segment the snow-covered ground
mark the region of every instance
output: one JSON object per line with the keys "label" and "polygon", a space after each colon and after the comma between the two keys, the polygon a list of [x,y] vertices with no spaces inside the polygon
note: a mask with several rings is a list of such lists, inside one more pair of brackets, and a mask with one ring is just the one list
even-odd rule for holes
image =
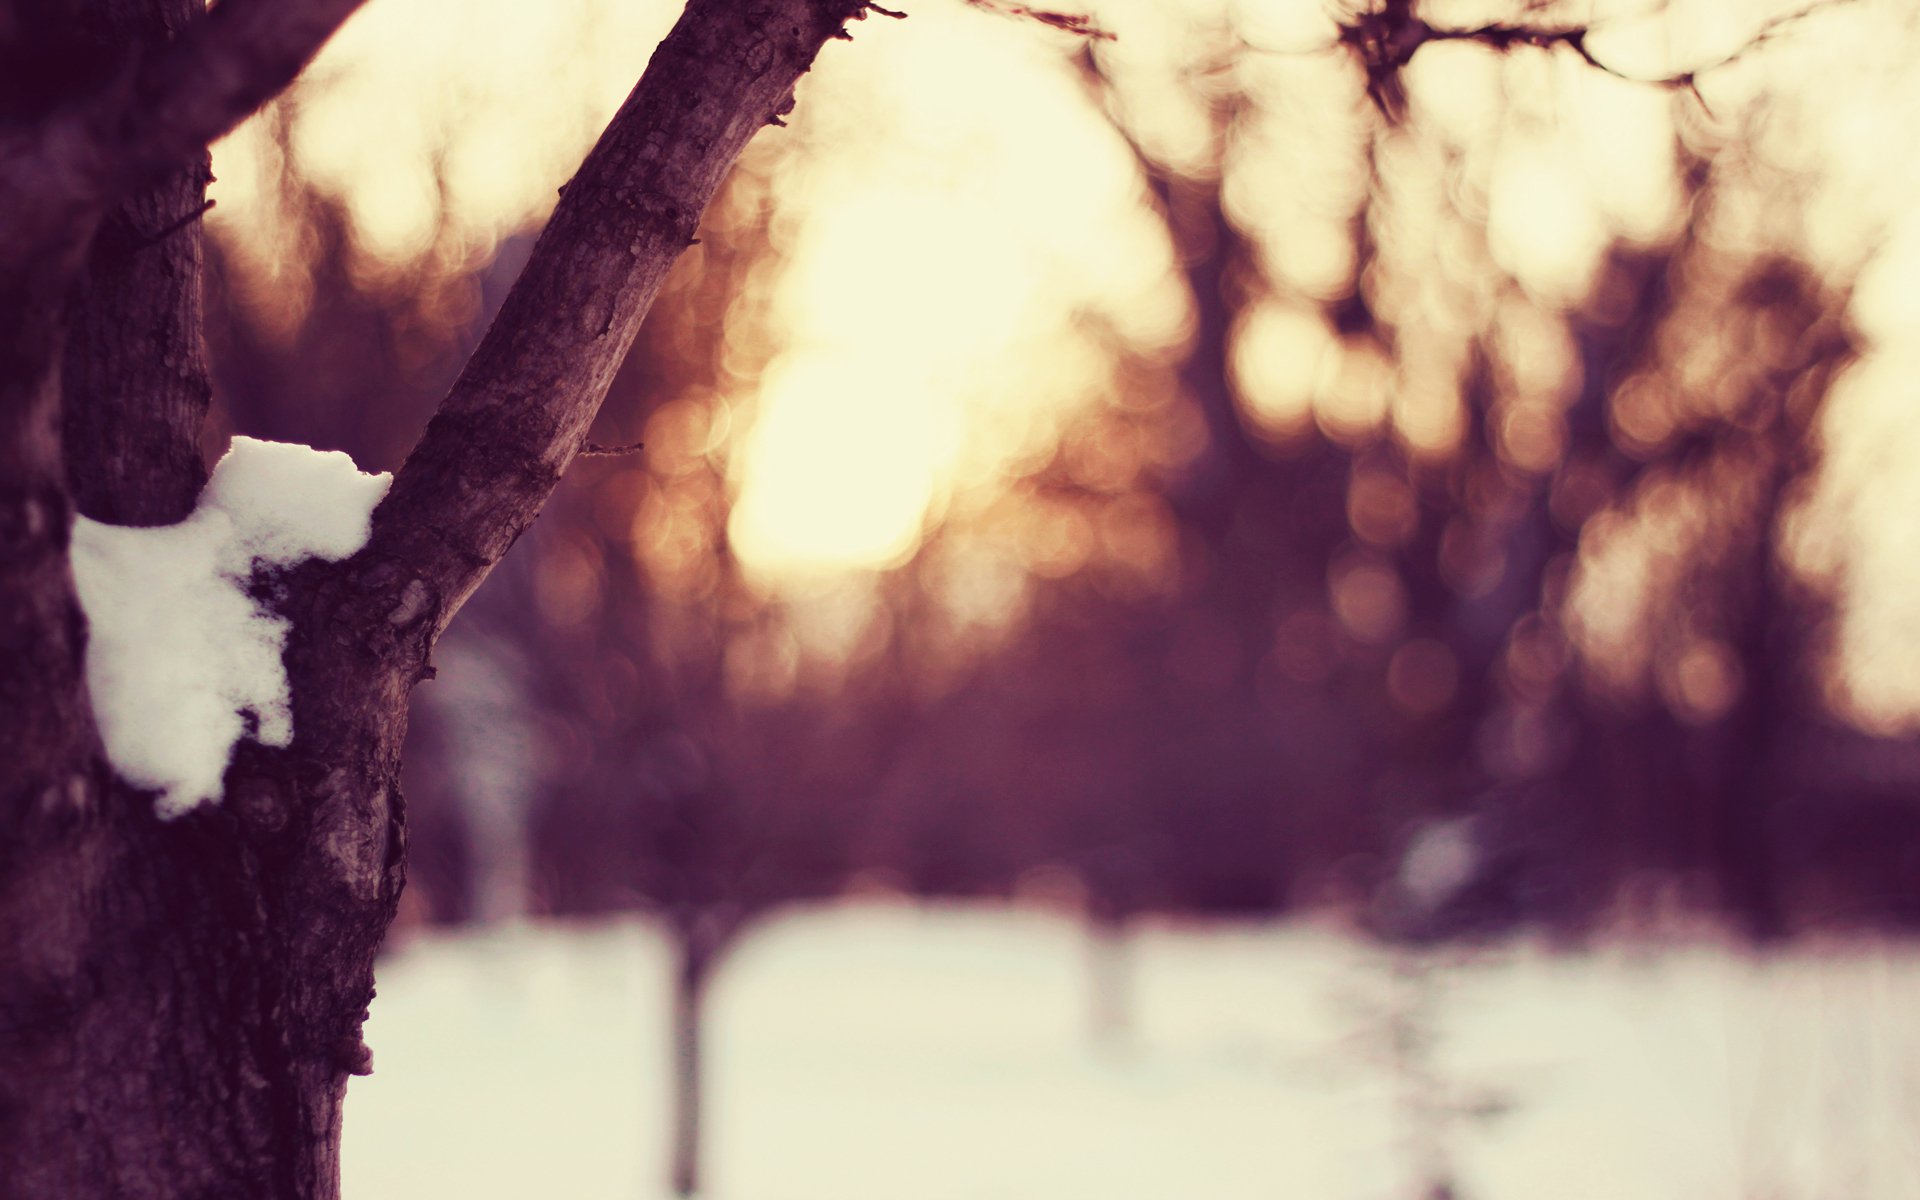
{"label": "snow-covered ground", "polygon": [[[1703,944],[1560,957],[1525,947],[1419,968],[1314,925],[1147,929],[1134,940],[1134,1029],[1124,1046],[1091,1044],[1085,940],[1072,922],[1027,912],[860,904],[802,912],[759,930],[722,967],[711,1010],[708,1194],[718,1200],[1415,1200],[1421,1163],[1449,1161],[1461,1200],[1907,1200],[1920,1194],[1920,960],[1904,949],[1839,946],[1758,963]],[[664,1195],[667,1069],[665,948],[648,925],[530,926],[456,938],[416,937],[383,963],[369,1034],[379,1073],[351,1084],[345,1139],[346,1200],[655,1198]]]}

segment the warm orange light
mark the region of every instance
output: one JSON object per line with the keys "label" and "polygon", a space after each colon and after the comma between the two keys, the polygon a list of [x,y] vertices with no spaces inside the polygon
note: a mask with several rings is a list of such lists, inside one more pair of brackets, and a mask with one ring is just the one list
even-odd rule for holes
{"label": "warm orange light", "polygon": [[[1583,387],[1612,387],[1611,434],[1628,456],[1650,459],[1704,412],[1726,414],[1795,334],[1776,329],[1745,354],[1710,326],[1675,326],[1628,380],[1591,380],[1564,317],[1584,304],[1615,239],[1654,246],[1694,215],[1704,244],[1731,261],[1788,245],[1842,268],[1876,256],[1853,302],[1873,346],[1832,404],[1822,436],[1830,464],[1796,529],[1819,531],[1847,582],[1837,640],[1848,705],[1883,728],[1920,714],[1919,609],[1920,425],[1909,418],[1920,328],[1920,171],[1890,153],[1920,114],[1910,18],[1883,2],[1830,7],[1700,85],[1711,106],[1601,74],[1566,52],[1427,46],[1408,69],[1409,121],[1381,132],[1350,64],[1334,53],[1228,55],[1227,16],[1261,44],[1310,50],[1332,34],[1323,7],[1106,0],[1091,7],[1120,38],[1108,48],[1127,128],[1159,162],[1205,174],[1219,160],[1227,216],[1254,247],[1256,296],[1230,341],[1237,398],[1272,443],[1319,431],[1351,447],[1390,437],[1424,463],[1443,461],[1468,434],[1467,386],[1479,353],[1500,386],[1486,432],[1512,468],[1561,471],[1569,450],[1566,407]],[[662,495],[632,539],[665,588],[698,597],[718,586],[714,533],[723,520],[741,565],[767,589],[805,589],[822,577],[905,562],[940,525],[985,524],[941,550],[952,605],[981,613],[1018,604],[1023,572],[1062,576],[1101,560],[1141,586],[1165,586],[1174,557],[1171,518],[1150,503],[988,520],[1087,412],[1110,404],[1140,415],[1143,434],[1104,433],[1068,446],[1064,468],[1086,490],[1118,498],[1197,453],[1203,433],[1167,367],[1194,329],[1195,310],[1127,145],[1089,98],[1070,38],[953,2],[918,5],[907,22],[867,21],[809,77],[793,126],[757,148],[776,210],[768,328],[779,347],[738,346],[718,395],[645,431]],[[354,279],[375,291],[403,276],[470,272],[538,221],[674,15],[674,4],[594,0],[380,0],[354,18],[291,99],[217,146],[214,227],[231,259],[234,289],[268,331],[298,328],[318,244],[287,196],[302,181],[345,214]],[[1584,536],[1568,634],[1601,676],[1640,681],[1650,667],[1636,637],[1646,606],[1691,547],[1694,500],[1655,478],[1629,509]],[[1723,3],[1613,14],[1590,48],[1630,73],[1669,72],[1737,48],[1777,7]],[[1681,142],[1709,151],[1742,137],[1743,153],[1797,172],[1802,194],[1729,186],[1700,214],[1681,205]],[[1393,570],[1360,554],[1329,581],[1335,612],[1354,636],[1384,645],[1399,635]],[[1371,475],[1355,480],[1347,515],[1369,554],[1390,554],[1410,537],[1405,483]],[[1464,525],[1443,534],[1442,573],[1461,596],[1485,596],[1497,584],[1505,550]],[[1701,714],[1733,687],[1697,647],[1650,681]],[[540,602],[562,624],[592,611],[592,571],[561,553]],[[1601,501],[1604,481],[1591,472],[1553,490],[1553,515],[1570,529]],[[1386,341],[1328,315],[1349,294],[1398,335]],[[1116,347],[1163,371],[1117,382]],[[474,297],[450,292],[432,312],[456,325]],[[1230,94],[1245,104],[1223,141],[1217,105]]]}

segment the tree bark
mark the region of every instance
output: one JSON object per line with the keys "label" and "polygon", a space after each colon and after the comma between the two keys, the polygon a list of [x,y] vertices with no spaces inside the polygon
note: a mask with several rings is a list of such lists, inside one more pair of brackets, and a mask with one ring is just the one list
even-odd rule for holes
{"label": "tree bark", "polygon": [[370,545],[345,563],[307,562],[280,581],[295,740],[283,750],[243,742],[226,772],[223,801],[163,823],[149,796],[113,778],[95,730],[83,683],[85,631],[65,553],[74,507],[117,522],[160,523],[182,516],[205,477],[195,446],[207,394],[197,330],[199,255],[190,219],[204,183],[204,146],[291,79],[358,0],[225,0],[207,16],[190,0],[108,0],[134,31],[127,66],[94,91],[0,117],[0,663],[0,986],[0,1198],[336,1197],[341,1108],[348,1076],[370,1069],[360,1031],[373,990],[372,962],[404,884],[405,811],[397,780],[408,696],[446,622],[536,514],[576,452],[638,325],[722,176],[751,136],[784,109],[819,48],[865,6],[854,0],[694,0],[569,188],[505,308],[375,515]]}
{"label": "tree bark", "polygon": [[119,204],[102,224],[67,303],[67,344],[62,359],[61,431],[68,489],[80,514],[120,526],[177,523],[190,512],[207,475],[197,442],[212,392],[202,330],[202,212],[209,175],[204,156]]}

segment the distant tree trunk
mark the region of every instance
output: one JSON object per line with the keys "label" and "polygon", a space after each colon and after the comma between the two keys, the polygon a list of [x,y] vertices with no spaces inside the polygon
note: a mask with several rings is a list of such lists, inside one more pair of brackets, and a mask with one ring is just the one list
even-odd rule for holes
{"label": "distant tree trunk", "polygon": [[1708,850],[1722,900],[1751,942],[1764,946],[1790,935],[1789,847],[1779,844],[1779,820],[1786,793],[1780,778],[1789,733],[1806,725],[1810,697],[1818,693],[1809,676],[1820,625],[1832,617],[1831,600],[1801,582],[1781,549],[1797,491],[1820,468],[1819,424],[1840,373],[1858,352],[1858,337],[1844,321],[1845,301],[1827,297],[1801,267],[1779,261],[1758,268],[1745,286],[1753,324],[1795,330],[1795,360],[1774,368],[1746,408],[1766,416],[1744,450],[1757,465],[1757,497],[1743,555],[1726,587],[1731,651],[1738,669],[1735,699],[1718,732],[1722,752],[1707,804],[1712,833]]}
{"label": "distant tree trunk", "polygon": [[1091,1036],[1096,1049],[1109,1052],[1123,1049],[1131,1038],[1134,1026],[1134,961],[1127,917],[1116,909],[1100,905],[1088,914],[1086,921]]}
{"label": "distant tree trunk", "polygon": [[670,1151],[670,1181],[675,1194],[684,1197],[698,1194],[701,1185],[704,1097],[704,1026],[706,991],[712,972],[732,935],[719,916],[712,912],[693,910],[674,913],[670,921],[675,957],[672,984],[672,1129]]}
{"label": "distant tree trunk", "polygon": [[498,317],[373,517],[370,542],[352,559],[296,567],[278,587],[295,741],[283,749],[242,742],[227,768],[220,802],[162,821],[150,796],[117,780],[100,739],[84,672],[87,631],[67,557],[74,512],[135,525],[174,522],[193,504],[205,476],[197,445],[208,392],[199,335],[198,217],[208,143],[288,84],[359,0],[220,0],[28,0],[0,9],[0,1195],[7,1200],[321,1199],[338,1196],[341,1111],[348,1076],[370,1070],[360,1031],[372,993],[372,964],[404,883],[405,819],[397,777],[409,695],[446,623],[537,513],[575,455],[644,314],[745,142],[792,104],[792,88],[822,45],[865,7],[857,0],[693,0],[565,194]]}
{"label": "distant tree trunk", "polygon": [[1711,831],[1707,850],[1723,905],[1749,941],[1762,947],[1782,940],[1789,931],[1785,899],[1772,839],[1782,790],[1774,777],[1781,760],[1775,749],[1794,717],[1790,695],[1800,650],[1789,633],[1793,617],[1784,591],[1789,585],[1785,567],[1776,560],[1774,547],[1790,476],[1780,469],[1763,482],[1765,499],[1756,518],[1757,531],[1746,574],[1748,611],[1733,647],[1745,678],[1721,735],[1726,747],[1708,798],[1707,813]]}

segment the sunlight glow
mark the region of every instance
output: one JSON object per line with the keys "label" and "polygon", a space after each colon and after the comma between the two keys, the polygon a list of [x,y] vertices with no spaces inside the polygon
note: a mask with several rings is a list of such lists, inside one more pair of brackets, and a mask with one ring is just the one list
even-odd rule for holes
{"label": "sunlight glow", "polygon": [[761,396],[762,410],[743,456],[747,484],[734,510],[729,531],[738,552],[752,564],[777,570],[859,565],[879,568],[899,561],[917,545],[921,516],[932,500],[940,441],[931,405],[937,398],[922,380],[886,376],[878,367],[870,375],[850,377],[840,362],[776,365]]}
{"label": "sunlight glow", "polygon": [[[1023,451],[1027,424],[982,419],[999,406],[1050,408],[1076,400],[1085,384],[1045,369],[1008,374],[1007,363],[1033,364],[1035,352],[1071,346],[1077,312],[1117,311],[1161,282],[1162,256],[1126,219],[1129,165],[1086,103],[1057,44],[1027,27],[954,7],[931,8],[885,33],[885,53],[830,59],[816,74],[822,129],[804,116],[795,123],[811,153],[788,163],[775,187],[799,215],[778,305],[790,345],[765,381],[736,465],[740,499],[730,528],[741,557],[761,575],[891,565],[911,553],[944,495],[976,485]],[[836,113],[859,112],[862,126],[844,136],[830,124]],[[996,81],[989,95],[977,86],[988,75]]]}
{"label": "sunlight glow", "polygon": [[[1920,114],[1909,54],[1916,16],[1883,0],[1831,7],[1700,83],[1708,103],[1600,74],[1569,53],[1428,46],[1408,69],[1409,120],[1378,136],[1356,71],[1327,47],[1333,28],[1322,4],[1105,0],[1089,7],[1120,39],[1105,50],[1122,116],[1147,152],[1180,169],[1223,157],[1225,208],[1276,289],[1235,332],[1231,356],[1241,402],[1271,437],[1318,426],[1351,446],[1389,435],[1423,456],[1445,455],[1464,434],[1465,339],[1492,321],[1525,402],[1501,412],[1494,432],[1512,465],[1546,471],[1564,452],[1563,406],[1580,382],[1580,355],[1553,315],[1588,303],[1614,238],[1651,245],[1680,222],[1679,149],[1743,143],[1805,184],[1792,198],[1730,191],[1700,225],[1707,241],[1733,250],[1796,244],[1843,268],[1873,259],[1854,306],[1874,345],[1829,412],[1830,471],[1799,528],[1851,548],[1840,644],[1858,708],[1889,726],[1920,710],[1913,544],[1920,543],[1920,436],[1909,416],[1916,366],[1907,350],[1920,319],[1920,228],[1910,216],[1920,162],[1891,152]],[[705,520],[735,499],[727,527],[741,564],[766,587],[904,562],[942,522],[980,521],[1007,534],[954,534],[950,564],[972,605],[1015,602],[1005,564],[1046,574],[1067,570],[1102,518],[1083,513],[991,518],[1017,479],[1045,466],[1072,414],[1115,402],[1111,348],[1164,358],[1192,333],[1192,303],[1128,146],[1090,96],[1071,37],[949,0],[926,0],[907,20],[856,25],[857,47],[828,47],[772,162],[775,350],[726,385],[730,421],[709,449],[725,480],[636,537],[666,553],[685,588],[713,587]],[[356,15],[291,97],[217,146],[214,227],[233,266],[233,288],[267,328],[296,329],[320,246],[286,198],[296,175],[342,213],[354,280],[373,290],[407,274],[471,272],[539,220],[674,15],[674,4],[610,0],[384,0]],[[1650,10],[1622,2],[1582,7],[1606,26],[1591,48],[1626,72],[1655,75],[1726,55],[1787,7],[1692,0]],[[1612,598],[1574,603],[1587,637],[1617,647],[1625,677],[1644,672],[1628,616],[1662,554],[1682,552],[1685,533],[1647,497],[1632,530],[1619,520],[1590,529],[1580,573]],[[1621,380],[1613,431],[1629,455],[1661,444],[1679,419],[1660,390]],[[1342,619],[1379,637],[1394,624],[1387,577],[1351,563],[1336,587]],[[1198,445],[1176,414],[1145,449],[1077,460],[1101,479],[1178,463]],[[1332,327],[1326,312],[1354,293],[1404,334],[1392,347]],[[1676,373],[1705,396],[1725,349],[1705,337],[1673,351]],[[1701,650],[1674,692],[1705,712],[1721,690]],[[1162,559],[1152,521],[1114,527],[1121,558]],[[1435,4],[1434,21],[1503,19],[1512,5]],[[1400,526],[1368,495],[1366,540],[1391,545]],[[1231,21],[1261,49],[1232,61],[1223,32]],[[1521,286],[1498,294],[1484,284],[1488,256]],[[1247,98],[1219,146],[1219,99]],[[1359,200],[1375,182],[1387,197],[1356,227]],[[1406,659],[1406,680],[1442,675]]]}

